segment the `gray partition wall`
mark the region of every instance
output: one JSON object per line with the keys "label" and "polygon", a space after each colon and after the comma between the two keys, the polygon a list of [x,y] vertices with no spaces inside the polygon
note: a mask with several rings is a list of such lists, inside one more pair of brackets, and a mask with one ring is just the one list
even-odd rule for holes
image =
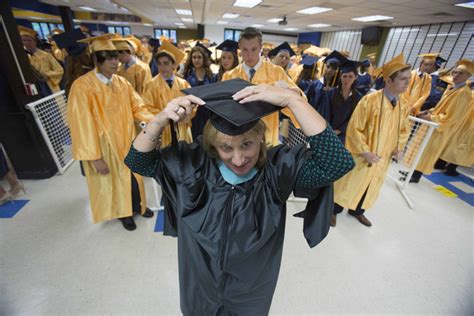
{"label": "gray partition wall", "polygon": [[408,26],[391,28],[384,46],[381,56],[378,61],[379,67],[403,51],[407,63],[411,65],[414,69],[418,67],[421,60],[418,55],[423,53],[440,52],[442,57],[448,60],[446,67],[449,68],[453,66],[455,62],[462,58],[474,59],[474,21],[464,22]]}
{"label": "gray partition wall", "polygon": [[321,39],[320,47],[327,47],[333,50],[339,50],[337,51],[346,50],[351,53],[351,59],[358,60],[362,49],[361,40],[361,29],[355,29],[353,30],[326,32],[323,33]]}

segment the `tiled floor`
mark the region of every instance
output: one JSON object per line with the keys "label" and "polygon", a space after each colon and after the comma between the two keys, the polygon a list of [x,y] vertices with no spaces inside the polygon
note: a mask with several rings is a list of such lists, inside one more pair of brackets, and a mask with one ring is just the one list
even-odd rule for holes
{"label": "tiled floor", "polygon": [[[376,205],[366,213],[374,225],[370,228],[361,225],[346,213],[339,215],[337,225],[322,244],[310,250],[302,235],[302,221],[290,215],[303,208],[301,202],[290,202],[284,253],[281,271],[270,315],[363,314],[409,314],[470,315],[474,314],[473,207],[458,198],[448,198],[432,188],[436,185],[425,178],[418,184],[409,186],[408,193],[415,201],[415,210],[409,209],[397,189],[387,180]],[[124,231],[119,221],[92,225],[85,179],[80,176],[78,165],[74,164],[65,175],[39,181],[25,181],[28,202],[13,218],[0,220],[0,315],[83,315],[121,314],[126,315],[179,315],[179,305],[176,240],[154,232],[156,219],[137,218],[138,229],[133,232]],[[458,190],[467,187],[457,185]]]}

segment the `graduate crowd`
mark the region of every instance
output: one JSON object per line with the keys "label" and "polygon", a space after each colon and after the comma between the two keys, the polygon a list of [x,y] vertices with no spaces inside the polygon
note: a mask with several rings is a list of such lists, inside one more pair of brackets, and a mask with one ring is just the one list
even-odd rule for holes
{"label": "graduate crowd", "polygon": [[[87,181],[94,223],[120,218],[125,230],[135,230],[134,213],[150,218],[155,214],[146,207],[143,176],[155,178],[162,188],[166,223],[165,232],[179,237],[181,308],[184,314],[224,314],[259,315],[268,313],[278,273],[283,239],[285,203],[291,193],[310,199],[302,216],[305,222],[305,236],[312,247],[320,242],[344,208],[359,222],[367,227],[373,225],[364,214],[376,201],[392,159],[401,159],[405,145],[410,137],[410,115],[439,124],[429,141],[410,182],[418,182],[422,174],[430,174],[434,168],[444,168],[448,175],[456,175],[456,167],[474,165],[473,137],[474,93],[469,79],[474,73],[474,61],[459,59],[451,69],[442,68],[446,60],[438,53],[427,52],[420,55],[420,66],[416,69],[405,63],[403,53],[377,68],[375,52],[362,61],[351,59],[350,53],[309,45],[297,46],[286,42],[279,45],[264,42],[261,32],[253,28],[243,29],[238,42],[227,40],[218,45],[206,39],[175,43],[164,37],[159,39],[111,34],[90,37],[84,28],[64,33],[58,29],[48,43],[40,44],[34,31],[20,26],[23,45],[36,72],[44,96],[65,88],[68,96],[68,122],[71,133],[74,159],[81,161]],[[289,148],[280,143],[287,136],[280,129],[282,122],[290,122],[305,134],[309,148],[303,145]],[[247,113],[249,107],[258,107],[257,113]],[[268,105],[272,110],[259,111]]]}

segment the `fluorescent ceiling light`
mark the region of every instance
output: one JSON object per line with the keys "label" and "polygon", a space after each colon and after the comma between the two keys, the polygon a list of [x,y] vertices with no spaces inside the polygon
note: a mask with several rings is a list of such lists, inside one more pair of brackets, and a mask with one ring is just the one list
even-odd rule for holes
{"label": "fluorescent ceiling light", "polygon": [[332,25],[329,24],[319,23],[315,24],[308,25],[309,27],[318,28],[328,27]]}
{"label": "fluorescent ceiling light", "polygon": [[464,3],[454,4],[456,6],[467,8],[474,9],[474,2],[468,2]]}
{"label": "fluorescent ceiling light", "polygon": [[252,25],[251,26],[251,27],[258,28],[265,26],[262,24],[254,24]]}
{"label": "fluorescent ceiling light", "polygon": [[357,21],[364,22],[368,22],[385,20],[394,19],[394,17],[379,15],[372,15],[374,16],[369,16],[354,18],[352,18],[352,20]]}
{"label": "fluorescent ceiling light", "polygon": [[96,9],[86,6],[79,6],[79,8],[80,8],[87,11],[97,11]]}
{"label": "fluorescent ceiling light", "polygon": [[263,1],[261,0],[236,0],[233,5],[234,6],[239,7],[252,8],[256,6],[257,5]]}
{"label": "fluorescent ceiling light", "polygon": [[332,8],[318,7],[310,7],[305,9],[297,11],[295,12],[299,13],[304,14],[308,14],[310,15],[325,12],[333,10]]}
{"label": "fluorescent ceiling light", "polygon": [[277,23],[283,20],[284,19],[278,18],[273,18],[266,21],[272,23]]}
{"label": "fluorescent ceiling light", "polygon": [[182,18],[181,20],[184,22],[193,22],[193,19],[191,18]]}
{"label": "fluorescent ceiling light", "polygon": [[218,21],[215,23],[219,24],[224,25],[228,24],[228,21]]}
{"label": "fluorescent ceiling light", "polygon": [[239,16],[239,14],[236,14],[226,13],[221,17],[224,18],[231,19],[238,18]]}
{"label": "fluorescent ceiling light", "polygon": [[457,33],[440,33],[438,34],[429,34],[425,36],[430,37],[436,37],[451,36],[455,36],[459,34]]}
{"label": "fluorescent ceiling light", "polygon": [[186,29],[186,26],[178,26],[179,29]]}
{"label": "fluorescent ceiling light", "polygon": [[144,23],[144,26],[154,26],[152,24],[148,23]]}
{"label": "fluorescent ceiling light", "polygon": [[183,15],[192,15],[192,11],[191,10],[177,9],[175,10],[178,14]]}
{"label": "fluorescent ceiling light", "polygon": [[299,29],[297,28],[286,28],[283,30],[288,31],[295,31]]}
{"label": "fluorescent ceiling light", "polygon": [[175,22],[175,25],[182,26],[184,26],[184,23],[179,22]]}

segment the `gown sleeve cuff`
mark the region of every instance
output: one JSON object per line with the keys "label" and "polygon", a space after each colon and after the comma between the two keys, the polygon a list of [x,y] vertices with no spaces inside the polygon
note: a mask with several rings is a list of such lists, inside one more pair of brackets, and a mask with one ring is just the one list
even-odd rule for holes
{"label": "gown sleeve cuff", "polygon": [[154,177],[157,166],[157,154],[155,150],[148,152],[141,152],[135,149],[132,145],[125,159],[125,163],[130,169],[134,173],[136,173],[146,177]]}

